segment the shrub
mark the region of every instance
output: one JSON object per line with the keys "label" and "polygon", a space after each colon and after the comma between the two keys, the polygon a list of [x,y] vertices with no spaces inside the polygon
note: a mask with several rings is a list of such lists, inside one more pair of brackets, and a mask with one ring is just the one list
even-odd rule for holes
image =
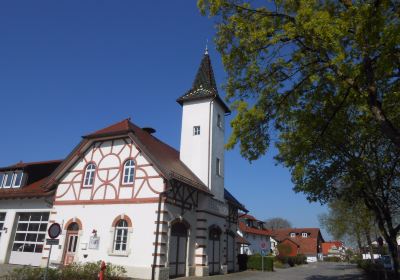
{"label": "shrub", "polygon": [[289,245],[284,243],[281,243],[277,245],[277,248],[280,256],[281,255],[286,256],[291,254],[292,253],[292,249]]}
{"label": "shrub", "polygon": [[335,256],[331,256],[329,257],[325,257],[324,256],[323,261],[328,262],[340,262],[342,261],[340,257]]}
{"label": "shrub", "polygon": [[264,261],[264,271],[273,271],[273,264],[274,258],[272,257],[264,257],[264,259],[263,261],[261,255],[255,254],[257,255],[252,255],[248,256],[247,264],[247,268],[250,269],[258,270],[262,270],[262,262]]}
{"label": "shrub", "polygon": [[[55,269],[49,268],[47,280],[92,280],[97,279],[98,274],[100,270],[100,266],[101,262],[98,262],[91,262],[83,264],[77,264],[75,263],[64,267],[60,269]],[[7,280],[42,280],[45,272],[45,268],[42,268],[25,266],[25,267],[15,269],[9,273],[6,277]],[[123,279],[126,272],[124,267],[107,263],[107,267],[105,275],[107,280],[119,280]]]}
{"label": "shrub", "polygon": [[296,256],[282,256],[280,255],[276,256],[276,260],[282,263],[283,264],[287,264],[292,267],[295,265],[298,265],[307,264],[307,259],[305,255],[300,254]]}
{"label": "shrub", "polygon": [[386,271],[381,263],[374,263],[373,264],[371,260],[359,260],[357,263],[358,267],[364,270],[368,279],[372,280],[379,279],[396,280],[395,276],[393,271]]}

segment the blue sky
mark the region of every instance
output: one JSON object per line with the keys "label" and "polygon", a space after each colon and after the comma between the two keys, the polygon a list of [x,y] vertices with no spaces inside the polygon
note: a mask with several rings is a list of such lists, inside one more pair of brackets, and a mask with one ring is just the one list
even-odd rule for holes
{"label": "blue sky", "polygon": [[[0,139],[0,165],[5,166],[20,161],[33,161],[64,158],[80,140],[81,136],[129,117],[138,125],[155,127],[157,131],[156,136],[179,150],[181,115],[181,108],[174,100],[190,88],[204,51],[206,40],[213,41],[215,20],[200,16],[195,1],[74,1],[24,1],[0,1],[0,86],[2,131]],[[325,212],[325,208],[317,204],[309,204],[303,194],[294,194],[288,170],[276,165],[273,159],[274,149],[261,159],[251,164],[240,157],[239,151],[235,149],[226,153],[225,179],[227,188],[256,216],[261,219],[277,216],[285,217],[297,227],[319,227],[318,214]],[[226,78],[219,54],[215,50],[214,45],[209,41],[210,53],[218,85],[223,84]]]}

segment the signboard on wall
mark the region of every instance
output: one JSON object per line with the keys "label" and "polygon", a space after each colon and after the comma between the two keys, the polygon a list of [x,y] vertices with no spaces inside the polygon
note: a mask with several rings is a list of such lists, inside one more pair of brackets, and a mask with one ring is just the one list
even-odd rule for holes
{"label": "signboard on wall", "polygon": [[89,245],[89,249],[95,249],[95,250],[99,249],[99,245],[100,237],[96,236],[91,236],[90,238]]}

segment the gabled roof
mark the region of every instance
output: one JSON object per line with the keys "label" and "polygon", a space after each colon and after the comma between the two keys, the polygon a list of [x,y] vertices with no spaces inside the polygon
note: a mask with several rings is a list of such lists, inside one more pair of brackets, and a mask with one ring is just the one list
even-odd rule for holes
{"label": "gabled roof", "polygon": [[[202,182],[180,159],[178,151],[160,140],[131,122],[129,118],[84,136],[82,141],[67,158],[64,165],[66,165],[75,153],[79,153],[84,146],[88,144],[88,141],[111,137],[130,137],[139,147],[143,152],[162,173],[167,179],[175,179],[186,183],[203,192],[211,195],[210,191]],[[57,174],[66,166],[61,166],[55,173],[52,179],[58,175]],[[52,188],[51,184],[54,184],[54,180],[51,181],[47,187]]]}
{"label": "gabled roof", "polygon": [[237,244],[241,244],[250,245],[251,243],[243,237],[237,234],[236,235],[236,242]]}
{"label": "gabled roof", "polygon": [[269,230],[265,229],[261,229],[250,227],[249,227],[243,222],[239,222],[239,230],[243,232],[244,233],[248,233],[257,235],[270,236],[271,236],[271,232]]}
{"label": "gabled roof", "polygon": [[290,233],[296,233],[296,235],[301,235],[301,233],[305,232],[309,234],[311,238],[318,238],[318,237],[320,234],[320,229],[318,228],[286,228],[284,229],[280,229],[272,230],[272,235],[279,241],[284,239],[288,237],[290,237]]}
{"label": "gabled roof", "polygon": [[53,195],[53,191],[48,191],[43,189],[44,184],[46,183],[48,179],[50,174],[59,166],[62,161],[60,160],[51,160],[53,161],[31,162],[28,163],[22,162],[6,167],[0,168],[0,171],[7,172],[7,171],[22,170],[26,176],[26,183],[22,186],[18,188],[0,188],[0,199],[13,199],[48,197]]}
{"label": "gabled roof", "polygon": [[220,104],[224,109],[226,113],[230,113],[230,109],[228,107],[221,98],[218,93],[213,70],[210,57],[207,50],[202,59],[194,81],[191,89],[183,95],[176,100],[182,106],[184,102],[204,99],[215,98]]}

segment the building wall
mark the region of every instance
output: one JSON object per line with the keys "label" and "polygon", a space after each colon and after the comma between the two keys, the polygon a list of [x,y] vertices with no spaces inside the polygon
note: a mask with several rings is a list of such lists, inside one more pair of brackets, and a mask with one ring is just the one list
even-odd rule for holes
{"label": "building wall", "polygon": [[[0,242],[0,264],[9,262],[13,244],[15,236],[16,227],[17,223],[17,214],[20,213],[48,212],[50,212],[51,208],[51,203],[50,199],[41,198],[39,199],[33,198],[31,199],[24,199],[2,200],[0,202],[0,212],[6,214],[3,228],[7,228],[7,231],[3,230],[1,233]],[[26,260],[20,259],[21,263],[32,264],[36,264],[36,257],[32,258],[31,255],[33,254],[26,253],[24,257]]]}
{"label": "building wall", "polygon": [[[201,180],[211,191],[215,196],[216,199],[223,201],[224,197],[224,125],[225,121],[223,108],[215,100],[209,99],[210,100],[192,101],[188,101],[183,104],[180,154],[180,158]],[[220,158],[221,175],[216,175],[216,158]],[[200,126],[200,135],[194,135],[193,130],[193,126]],[[218,127],[218,115],[220,115],[222,122],[222,128]]]}
{"label": "building wall", "polygon": [[[154,167],[139,150],[133,141],[127,138],[93,143],[82,155],[81,159],[77,162],[68,170],[64,174],[58,185],[55,202],[57,204],[81,204],[99,202],[113,202],[117,201],[134,202],[151,198],[157,198],[159,193],[164,190],[164,180],[159,173]],[[133,159],[135,163],[135,178],[134,183],[125,185],[122,181],[123,169],[124,162],[129,159]],[[91,163],[95,163],[97,167],[93,186],[89,187],[82,186],[86,167]]]}

